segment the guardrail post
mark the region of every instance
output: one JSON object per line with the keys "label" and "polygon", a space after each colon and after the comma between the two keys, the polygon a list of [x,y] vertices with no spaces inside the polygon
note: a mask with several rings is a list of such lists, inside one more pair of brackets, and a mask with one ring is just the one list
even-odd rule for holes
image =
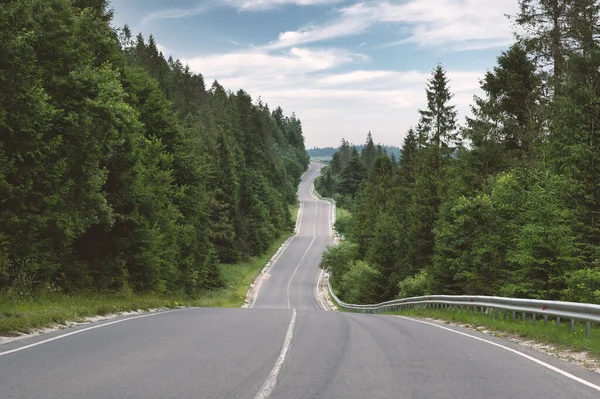
{"label": "guardrail post", "polygon": [[516,319],[516,311],[513,311],[512,314],[512,320],[515,321]]}
{"label": "guardrail post", "polygon": [[498,309],[496,308],[493,309],[494,312],[494,316],[495,320],[498,320]]}
{"label": "guardrail post", "polygon": [[589,322],[590,321],[586,322],[586,337],[589,338],[590,336],[591,323]]}
{"label": "guardrail post", "polygon": [[548,318],[548,316],[546,315],[544,315],[544,324],[547,324]]}
{"label": "guardrail post", "polygon": [[536,313],[532,314],[532,324],[535,325],[536,323],[536,314],[534,314]]}
{"label": "guardrail post", "polygon": [[573,319],[571,319],[570,327],[570,331],[572,334],[575,330],[575,320]]}
{"label": "guardrail post", "polygon": [[561,318],[560,317],[556,317],[556,323],[557,327],[559,327],[561,322]]}
{"label": "guardrail post", "polygon": [[506,320],[507,318],[508,311],[505,309],[503,312],[503,320]]}
{"label": "guardrail post", "polygon": [[525,322],[526,318],[526,313],[524,312],[522,312],[522,321]]}

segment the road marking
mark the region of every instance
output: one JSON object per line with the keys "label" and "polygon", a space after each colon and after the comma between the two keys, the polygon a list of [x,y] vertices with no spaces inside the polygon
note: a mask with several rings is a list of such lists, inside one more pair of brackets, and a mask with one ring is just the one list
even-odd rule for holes
{"label": "road marking", "polygon": [[461,335],[495,346],[515,354],[531,361],[548,369],[564,376],[568,378],[591,388],[600,392],[600,386],[594,384],[581,378],[567,372],[540,360],[521,352],[506,346],[472,335],[451,329],[437,324],[402,316],[395,316],[397,317],[408,320],[433,326],[439,328]]}
{"label": "road marking", "polygon": [[326,305],[324,303],[320,295],[319,296],[320,289],[320,285],[324,274],[324,270],[322,268],[318,278],[316,287],[315,292],[315,296],[322,307],[324,311],[328,311],[328,309]]}
{"label": "road marking", "polygon": [[329,201],[327,201],[329,206],[328,209],[329,216],[328,214],[329,233],[330,237],[333,237],[333,219],[332,214],[333,212],[332,207],[332,203]]}
{"label": "road marking", "polygon": [[278,375],[285,360],[292,341],[297,314],[294,308],[292,318],[288,327],[283,346],[279,356],[274,366],[262,387],[253,399],[265,399],[270,396],[277,382]]}
{"label": "road marking", "polygon": [[300,230],[302,219],[303,209],[304,205],[304,201],[300,201],[300,206],[297,218],[296,229],[296,234],[297,236],[300,232]]}
{"label": "road marking", "polygon": [[[275,259],[271,259],[272,262],[268,269],[261,273],[261,277],[262,277],[270,272],[290,244],[297,235],[292,236],[284,246],[274,256]],[[252,303],[249,306],[249,308],[253,308],[258,298],[259,293],[262,285],[263,278],[260,278]]]}
{"label": "road marking", "polygon": [[67,333],[20,347],[11,350],[0,352],[0,356],[6,355],[21,351],[44,344],[88,331],[124,322],[136,319],[155,316],[164,314],[169,313],[193,309],[198,309],[196,308],[186,308],[184,309],[179,309],[147,314],[131,317],[110,322],[89,327]]}
{"label": "road marking", "polygon": [[315,201],[315,214],[314,221],[313,232],[313,236],[316,236],[316,224],[318,217],[318,201]]}
{"label": "road marking", "polygon": [[[312,179],[320,172],[321,168],[316,168],[315,172],[308,178],[306,180],[307,184]],[[309,171],[311,170],[307,171],[307,174]]]}
{"label": "road marking", "polygon": [[288,308],[290,308],[290,301],[289,290],[290,284],[292,280],[300,266],[302,262],[302,261],[312,246],[316,238],[316,235],[312,240],[310,244],[302,256],[292,275],[289,280],[287,284],[286,292],[287,296],[287,300]]}
{"label": "road marking", "polygon": [[[293,239],[300,235],[301,231],[302,219],[304,209],[304,205],[305,201],[300,201],[300,205],[297,217],[296,226],[296,230],[295,234],[284,246],[279,252],[279,254],[276,253],[269,268],[265,270],[263,274],[267,274],[274,267],[277,262],[281,257]],[[253,299],[251,304],[247,307],[253,308],[258,298],[263,279],[261,279],[258,284],[256,288],[256,292]],[[288,283],[288,308],[289,306],[289,281]],[[307,174],[311,171],[310,170],[304,173]],[[313,230],[314,231],[316,227],[314,225]],[[316,222],[316,215],[315,217],[315,224]],[[316,171],[319,172],[319,170]]]}

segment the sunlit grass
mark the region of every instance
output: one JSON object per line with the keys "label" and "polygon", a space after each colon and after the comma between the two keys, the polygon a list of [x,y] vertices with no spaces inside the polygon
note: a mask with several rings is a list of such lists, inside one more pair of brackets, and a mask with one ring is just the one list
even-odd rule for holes
{"label": "sunlit grass", "polygon": [[[277,238],[265,254],[242,263],[221,265],[221,272],[224,283],[224,288],[212,291],[207,291],[194,298],[190,298],[182,295],[140,295],[120,293],[108,294],[85,294],[69,296],[57,294],[58,293],[39,295],[26,300],[16,300],[12,298],[0,297],[0,335],[11,335],[21,332],[27,332],[37,328],[42,328],[57,324],[64,324],[68,321],[79,321],[91,316],[112,314],[126,311],[145,310],[160,308],[173,308],[179,306],[218,307],[241,307],[244,303],[248,288],[264,266],[282,244],[292,233],[288,232]],[[296,220],[298,205],[291,207],[292,219]]]}
{"label": "sunlit grass", "polygon": [[343,217],[347,217],[351,216],[351,213],[347,210],[338,206],[336,206],[336,220],[337,220]]}
{"label": "sunlit grass", "polygon": [[585,323],[576,323],[574,332],[570,332],[570,320],[563,320],[558,327],[553,318],[549,318],[547,324],[539,315],[534,326],[530,317],[524,321],[517,314],[517,318],[514,322],[510,313],[505,321],[502,311],[497,319],[492,315],[470,312],[446,309],[426,309],[418,310],[412,309],[398,312],[389,313],[422,318],[426,317],[440,319],[455,323],[464,323],[474,327],[484,327],[500,336],[507,334],[517,336],[523,339],[532,339],[541,343],[552,344],[561,349],[569,349],[577,351],[587,351],[593,356],[600,359],[600,328],[592,325],[590,338],[585,337]]}

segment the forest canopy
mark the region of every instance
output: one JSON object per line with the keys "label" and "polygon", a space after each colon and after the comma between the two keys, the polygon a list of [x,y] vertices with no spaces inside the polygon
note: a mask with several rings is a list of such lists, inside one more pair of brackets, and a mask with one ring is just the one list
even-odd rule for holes
{"label": "forest canopy", "polygon": [[355,151],[344,140],[317,183],[319,194],[332,197],[353,214],[337,221],[337,229],[345,238],[338,247],[329,248],[324,255],[322,267],[332,272],[333,286],[346,302],[365,303],[426,294],[454,294],[493,295],[600,303],[600,3],[593,0],[563,1],[519,0],[519,14],[512,17],[517,26],[516,42],[497,57],[497,64],[480,80],[483,96],[474,98],[471,115],[461,127],[458,123],[450,81],[441,63],[434,68],[426,88],[426,108],[419,110],[420,122],[406,133],[399,163],[373,149],[372,137],[367,138],[368,153]]}
{"label": "forest canopy", "polygon": [[273,110],[244,91],[228,92],[216,81],[209,84],[179,61],[166,57],[158,50],[154,37],[133,36],[127,26],[117,30],[110,26],[112,15],[106,0],[24,0],[4,2],[0,15],[0,193],[0,294],[20,297],[46,288],[67,293],[78,291],[123,291],[193,294],[222,285],[218,263],[231,263],[263,253],[281,233],[293,229],[289,205],[296,203],[296,188],[310,160],[305,150],[301,123],[294,115],[286,116],[280,107]]}

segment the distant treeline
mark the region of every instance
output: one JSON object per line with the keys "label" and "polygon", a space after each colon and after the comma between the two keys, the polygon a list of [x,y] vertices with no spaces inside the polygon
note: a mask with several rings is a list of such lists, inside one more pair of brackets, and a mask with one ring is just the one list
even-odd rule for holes
{"label": "distant treeline", "polygon": [[112,16],[106,0],[25,0],[4,2],[0,16],[0,232],[0,295],[10,298],[31,295],[37,291],[125,291],[193,294],[222,285],[219,263],[231,263],[263,253],[277,237],[293,228],[289,206],[296,201],[296,188],[309,163],[300,122],[294,115],[285,117],[280,107],[272,110],[243,91],[227,92],[216,80],[207,88],[203,78],[178,60],[164,59],[153,38],[133,37],[128,27],[117,30],[110,27]]}
{"label": "distant treeline", "polygon": [[[310,157],[315,157],[332,158],[334,154],[338,151],[338,148],[330,147],[323,147],[321,148],[316,147],[307,150]],[[396,159],[400,159],[401,155],[401,148],[394,146],[381,145],[382,149],[391,157],[392,153]],[[360,154],[366,146],[366,144],[356,145],[348,143],[349,147],[356,148]]]}
{"label": "distant treeline", "polygon": [[441,64],[434,69],[426,88],[427,108],[420,110],[420,122],[406,133],[399,165],[384,154],[373,159],[344,146],[339,149],[317,183],[320,194],[334,197],[340,205],[351,211],[352,217],[338,219],[336,227],[346,238],[324,254],[322,266],[332,272],[332,284],[344,300],[359,303],[378,302],[400,297],[433,294],[493,295],[600,303],[600,43],[597,39],[600,25],[600,3],[596,1],[551,2],[539,0],[521,0],[516,22],[521,35],[518,41],[497,58],[497,64],[481,80],[482,97],[475,97],[471,117],[467,118],[465,126],[459,127],[449,80]]}

